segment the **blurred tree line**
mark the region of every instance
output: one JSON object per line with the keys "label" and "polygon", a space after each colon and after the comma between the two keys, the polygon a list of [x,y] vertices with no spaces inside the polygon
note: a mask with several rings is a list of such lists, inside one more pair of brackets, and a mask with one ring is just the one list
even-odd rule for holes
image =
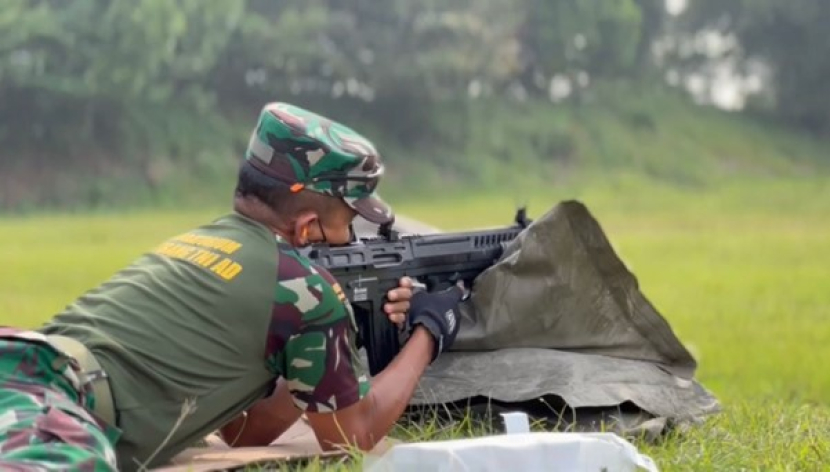
{"label": "blurred tree line", "polygon": [[723,47],[719,47],[714,53],[706,54],[701,51],[686,51],[681,61],[687,68],[700,68],[705,63],[733,63],[739,70],[764,74],[770,85],[760,92],[750,106],[753,111],[761,112],[789,124],[826,136],[830,130],[830,94],[827,89],[830,76],[830,43],[827,39],[826,27],[830,22],[830,2],[823,0],[690,0],[688,10],[681,16],[677,29],[686,37],[704,32],[716,33],[725,39]]}
{"label": "blurred tree line", "polygon": [[[761,59],[771,68],[773,89],[757,102],[759,108],[783,120],[824,132],[830,123],[829,95],[820,93],[830,62],[822,27],[830,17],[830,3],[819,0],[693,0],[680,18],[668,16],[662,0],[383,0],[308,0],[300,3],[281,0],[4,0],[0,15],[0,171],[7,176],[72,173],[138,175],[150,186],[172,165],[197,168],[225,152],[230,160],[244,142],[261,104],[277,99],[304,105],[366,129],[397,145],[426,148],[443,139],[452,139],[452,124],[470,99],[549,100],[565,93],[575,102],[596,82],[621,80],[661,84],[668,69],[684,77],[723,57],[685,46],[704,30],[736,38],[735,47],[721,53],[742,64]],[[656,44],[664,44],[664,55],[654,55]],[[438,109],[455,111],[440,120]]]}

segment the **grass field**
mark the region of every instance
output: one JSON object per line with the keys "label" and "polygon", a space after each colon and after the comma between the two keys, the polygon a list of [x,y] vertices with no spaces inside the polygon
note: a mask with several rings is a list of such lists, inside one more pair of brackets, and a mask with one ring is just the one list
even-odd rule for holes
{"label": "grass field", "polygon": [[[817,179],[808,181],[747,183],[705,193],[689,189],[681,191],[636,181],[616,188],[590,188],[577,191],[528,189],[523,197],[533,217],[563,198],[578,198],[588,205],[631,270],[638,276],[643,290],[699,361],[698,379],[721,399],[724,411],[699,428],[656,446],[642,446],[663,470],[830,470],[830,215],[830,186]],[[91,287],[161,239],[218,215],[223,209],[214,211],[86,216],[59,216],[0,219],[0,324],[36,326],[85,289]],[[510,196],[459,195],[453,200],[396,201],[400,213],[449,229],[508,223],[517,201]]]}

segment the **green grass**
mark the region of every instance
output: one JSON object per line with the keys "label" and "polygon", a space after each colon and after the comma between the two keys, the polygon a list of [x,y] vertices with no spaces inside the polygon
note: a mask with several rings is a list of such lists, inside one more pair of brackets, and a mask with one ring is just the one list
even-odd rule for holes
{"label": "green grass", "polygon": [[[449,229],[509,223],[517,201],[528,203],[531,216],[537,216],[559,200],[575,197],[585,202],[598,219],[621,256],[638,278],[644,291],[699,361],[698,379],[721,399],[724,411],[701,426],[658,445],[640,445],[665,470],[830,470],[830,225],[830,187],[820,179],[746,181],[708,189],[692,188],[679,189],[634,177],[624,177],[610,187],[523,189],[519,198],[514,190],[460,194],[415,200],[393,199],[400,213]],[[0,323],[32,327],[163,238],[218,215],[223,209],[212,211],[85,216],[45,216],[0,220]],[[409,431],[412,439],[443,438],[482,431],[462,425],[445,432],[429,426],[420,431]]]}

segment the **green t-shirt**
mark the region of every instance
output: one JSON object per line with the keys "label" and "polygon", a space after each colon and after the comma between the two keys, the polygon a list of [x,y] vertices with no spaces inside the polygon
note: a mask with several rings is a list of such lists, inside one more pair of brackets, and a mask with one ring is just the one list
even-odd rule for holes
{"label": "green t-shirt", "polygon": [[265,227],[241,215],[232,214],[168,240],[71,304],[38,331],[74,337],[90,348],[109,375],[122,435],[116,447],[121,468],[132,471],[156,454],[146,467],[157,466],[238,415],[267,393],[279,375],[287,380],[296,405],[304,411],[334,411],[354,404],[368,392],[368,376],[355,348],[355,317],[339,285],[326,270],[311,263]]}

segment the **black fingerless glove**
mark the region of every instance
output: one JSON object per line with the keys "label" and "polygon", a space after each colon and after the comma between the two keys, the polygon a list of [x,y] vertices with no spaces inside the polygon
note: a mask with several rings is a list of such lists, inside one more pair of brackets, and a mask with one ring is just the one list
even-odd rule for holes
{"label": "black fingerless glove", "polygon": [[407,317],[410,335],[417,326],[421,325],[429,331],[435,340],[432,362],[443,352],[449,348],[454,342],[460,326],[460,319],[458,311],[458,306],[465,296],[465,289],[455,286],[440,292],[431,292],[421,291],[414,294],[410,301],[410,309]]}

